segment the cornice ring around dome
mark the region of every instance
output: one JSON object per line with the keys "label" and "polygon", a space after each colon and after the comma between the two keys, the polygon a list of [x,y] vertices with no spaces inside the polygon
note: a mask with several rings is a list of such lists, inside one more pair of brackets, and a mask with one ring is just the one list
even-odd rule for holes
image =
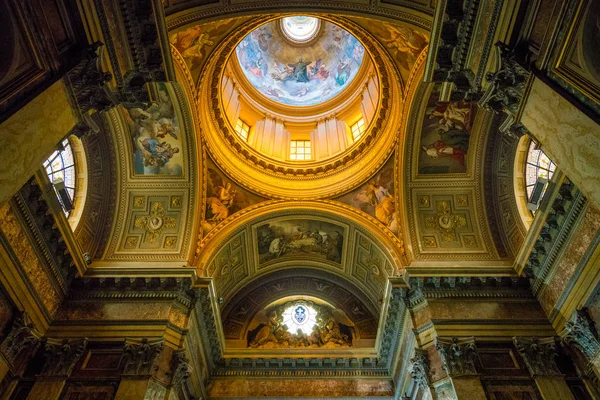
{"label": "cornice ring around dome", "polygon": [[260,25],[288,15],[272,15],[268,17],[259,17],[252,20],[221,43],[208,61],[200,79],[196,94],[196,105],[201,122],[201,133],[208,150],[221,169],[241,185],[252,191],[271,198],[292,199],[319,199],[341,194],[355,188],[373,175],[385,162],[393,150],[401,127],[407,119],[402,114],[402,82],[386,52],[376,40],[358,26],[344,18],[334,16],[318,17],[338,25],[352,34],[362,43],[369,54],[379,78],[380,92],[378,108],[372,122],[362,138],[345,152],[323,161],[301,162],[278,161],[263,155],[239,139],[225,114],[221,100],[221,81],[228,60],[241,40]]}

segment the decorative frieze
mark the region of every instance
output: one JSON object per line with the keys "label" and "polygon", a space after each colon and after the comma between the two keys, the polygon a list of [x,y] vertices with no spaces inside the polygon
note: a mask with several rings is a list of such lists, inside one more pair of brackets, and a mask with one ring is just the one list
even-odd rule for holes
{"label": "decorative frieze", "polygon": [[73,340],[65,339],[60,340],[56,339],[47,339],[44,345],[44,352],[45,364],[39,376],[52,377],[69,377],[76,364],[85,351],[88,343],[87,337],[83,339],[77,339]]}
{"label": "decorative frieze", "polygon": [[444,369],[450,377],[454,377],[466,375],[477,375],[477,351],[474,339],[473,337],[461,339],[456,338],[448,339],[437,338],[436,343],[436,348],[444,365]]}
{"label": "decorative frieze", "polygon": [[532,377],[554,375],[561,375],[555,360],[556,354],[556,346],[554,337],[541,339],[535,338],[520,338],[514,337],[513,342],[517,350],[523,359]]}
{"label": "decorative frieze", "polygon": [[141,342],[126,342],[124,349],[125,367],[122,375],[147,376],[152,375],[157,358],[163,347],[164,339],[150,341],[146,338],[142,338]]}

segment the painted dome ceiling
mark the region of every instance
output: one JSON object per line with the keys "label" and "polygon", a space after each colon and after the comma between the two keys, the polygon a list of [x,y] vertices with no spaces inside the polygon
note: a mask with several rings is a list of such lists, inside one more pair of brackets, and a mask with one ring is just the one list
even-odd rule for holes
{"label": "painted dome ceiling", "polygon": [[289,106],[311,106],[327,101],[343,91],[354,78],[363,62],[365,51],[361,43],[351,34],[342,28],[332,23],[312,17],[296,16],[272,21],[258,28],[245,37],[236,48],[237,59],[244,74],[253,87],[269,99]]}

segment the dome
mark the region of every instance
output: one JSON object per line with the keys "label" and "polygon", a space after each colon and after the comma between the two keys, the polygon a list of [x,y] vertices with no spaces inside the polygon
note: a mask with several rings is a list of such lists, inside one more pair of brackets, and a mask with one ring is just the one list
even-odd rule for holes
{"label": "dome", "polygon": [[342,92],[351,82],[362,65],[365,52],[363,45],[350,33],[337,25],[314,17],[295,16],[273,21],[261,26],[246,36],[239,44],[236,49],[237,60],[246,78],[259,93],[276,102],[291,106],[313,106],[331,99]]}

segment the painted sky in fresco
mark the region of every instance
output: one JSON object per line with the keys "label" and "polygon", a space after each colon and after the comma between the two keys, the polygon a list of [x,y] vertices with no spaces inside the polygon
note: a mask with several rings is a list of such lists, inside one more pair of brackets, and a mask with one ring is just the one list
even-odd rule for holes
{"label": "painted sky in fresco", "polygon": [[305,106],[316,105],[332,98],[343,91],[355,76],[364,58],[365,50],[361,43],[351,34],[337,25],[321,20],[321,30],[314,41],[310,41],[305,45],[292,45],[286,41],[279,27],[280,20],[275,20],[258,28],[245,37],[236,48],[237,58],[244,73],[248,80],[260,93],[279,103],[295,106]]}

